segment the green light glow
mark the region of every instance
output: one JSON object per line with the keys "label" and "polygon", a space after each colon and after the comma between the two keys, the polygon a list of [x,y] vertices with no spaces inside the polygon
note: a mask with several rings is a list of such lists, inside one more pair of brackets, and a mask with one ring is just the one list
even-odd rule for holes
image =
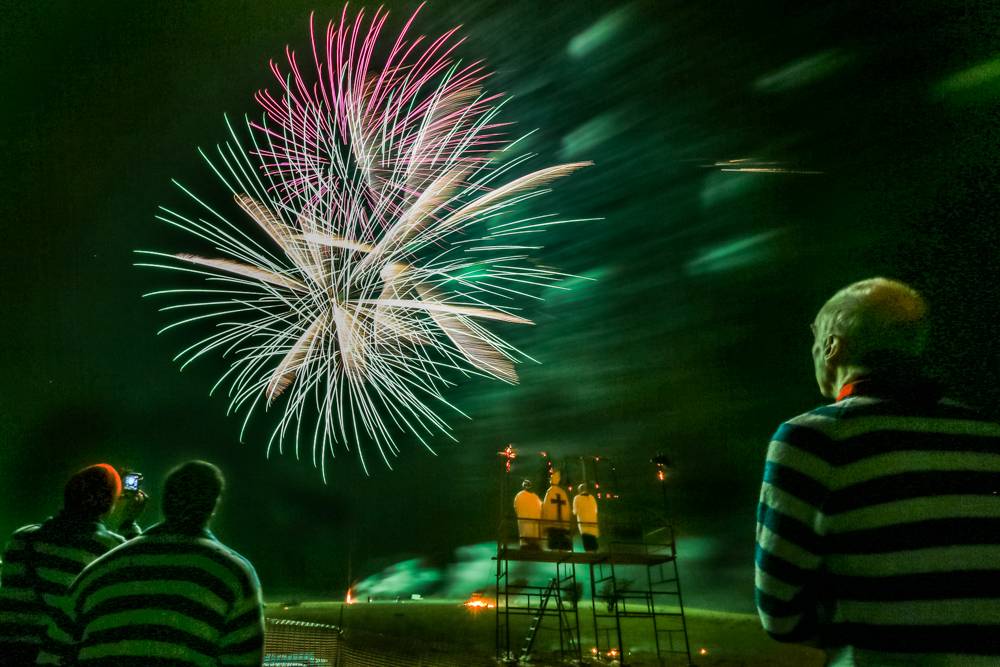
{"label": "green light glow", "polygon": [[779,92],[803,86],[827,77],[841,69],[852,60],[851,56],[838,49],[831,49],[808,57],[796,60],[778,69],[759,77],[754,83],[755,90],[762,92]]}
{"label": "green light glow", "polygon": [[990,59],[955,73],[947,77],[936,86],[936,92],[940,95],[945,95],[972,92],[985,92],[984,87],[988,86],[991,90],[1000,83],[1000,56],[996,56]]}
{"label": "green light glow", "polygon": [[593,54],[610,43],[627,25],[629,21],[629,7],[622,7],[606,14],[596,22],[572,38],[567,46],[567,53],[574,58],[583,58]]}
{"label": "green light glow", "polygon": [[772,249],[768,242],[779,234],[781,230],[770,230],[759,234],[734,239],[720,245],[708,249],[686,264],[687,272],[692,275],[721,272],[741,268],[762,262],[772,255]]}

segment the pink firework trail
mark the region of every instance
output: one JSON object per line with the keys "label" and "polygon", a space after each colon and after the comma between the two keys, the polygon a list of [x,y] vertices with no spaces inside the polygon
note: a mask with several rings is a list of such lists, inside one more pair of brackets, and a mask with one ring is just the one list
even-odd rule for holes
{"label": "pink firework trail", "polygon": [[[283,407],[267,448],[293,438],[297,455],[303,440],[311,443],[313,463],[323,470],[337,443],[356,451],[367,472],[365,448],[373,444],[387,466],[398,452],[396,437],[409,432],[429,449],[434,436],[452,437],[439,409],[456,409],[443,394],[461,376],[480,375],[516,384],[516,363],[528,357],[486,327],[486,323],[532,324],[516,312],[532,288],[555,287],[564,275],[529,263],[531,247],[522,243],[552,225],[576,222],[548,214],[520,217],[523,203],[546,192],[550,183],[590,163],[580,162],[553,166],[510,178],[533,155],[508,156],[512,145],[497,118],[504,98],[483,91],[488,72],[480,61],[464,65],[456,57],[458,27],[434,39],[411,35],[417,11],[411,16],[383,58],[377,54],[388,13],[380,9],[367,19],[363,10],[349,17],[346,6],[338,22],[330,22],[320,40],[311,21],[311,63],[304,70],[294,52],[286,48],[287,68],[271,62],[280,90],[255,95],[265,114],[259,122],[247,120],[246,135],[230,128],[232,139],[205,157],[244,214],[234,223],[178,184],[208,215],[208,220],[162,208],[157,218],[211,243],[219,257],[139,251],[168,261],[139,264],[201,275],[208,284],[198,288],[160,290],[146,295],[180,295],[186,300],[160,310],[198,313],[165,326],[161,332],[202,320],[215,323],[214,331],[178,353],[182,367],[213,351],[232,360],[213,388],[226,387],[230,412],[245,411],[244,430],[256,408]],[[255,238],[245,225],[259,228]]]}

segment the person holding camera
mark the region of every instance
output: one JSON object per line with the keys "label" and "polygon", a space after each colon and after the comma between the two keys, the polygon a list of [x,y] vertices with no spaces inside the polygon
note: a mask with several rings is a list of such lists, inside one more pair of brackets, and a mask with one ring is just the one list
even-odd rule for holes
{"label": "person holding camera", "polygon": [[68,591],[64,613],[49,629],[39,664],[106,665],[137,665],[168,664],[176,666],[212,664],[259,666],[263,659],[264,633],[263,603],[259,580],[251,563],[215,538],[208,527],[222,494],[224,479],[218,467],[203,461],[189,461],[170,471],[164,484],[161,505],[164,521],[94,562],[80,573]]}
{"label": "person holding camera", "polygon": [[128,471],[122,474],[122,493],[106,522],[116,533],[129,540],[142,534],[142,530],[137,521],[144,511],[148,501],[148,494],[140,488],[143,476],[140,472]]}
{"label": "person holding camera", "polygon": [[63,507],[56,515],[39,524],[28,525],[14,532],[3,553],[0,578],[0,664],[7,666],[33,665],[48,625],[54,615],[61,613],[65,595],[75,577],[92,561],[125,541],[122,537],[108,530],[102,522],[120,497],[122,484],[119,474],[112,466],[103,463],[86,467],[72,476],[65,486]]}

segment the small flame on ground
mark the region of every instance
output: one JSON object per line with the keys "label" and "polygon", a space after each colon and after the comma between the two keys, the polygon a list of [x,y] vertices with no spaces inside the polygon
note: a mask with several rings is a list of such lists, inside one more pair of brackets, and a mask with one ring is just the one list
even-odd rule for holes
{"label": "small flame on ground", "polygon": [[488,609],[495,608],[495,602],[486,598],[483,598],[482,595],[477,593],[472,595],[463,605],[471,611],[478,611],[484,609]]}

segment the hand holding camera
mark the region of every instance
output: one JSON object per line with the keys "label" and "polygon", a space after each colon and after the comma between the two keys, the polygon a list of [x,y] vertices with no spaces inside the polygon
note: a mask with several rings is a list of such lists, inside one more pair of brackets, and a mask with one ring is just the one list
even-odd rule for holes
{"label": "hand holding camera", "polygon": [[111,529],[122,534],[127,537],[136,535],[140,532],[134,522],[143,514],[148,498],[148,494],[140,488],[143,477],[142,473],[134,472],[127,472],[122,477],[122,493],[109,518],[108,524]]}

